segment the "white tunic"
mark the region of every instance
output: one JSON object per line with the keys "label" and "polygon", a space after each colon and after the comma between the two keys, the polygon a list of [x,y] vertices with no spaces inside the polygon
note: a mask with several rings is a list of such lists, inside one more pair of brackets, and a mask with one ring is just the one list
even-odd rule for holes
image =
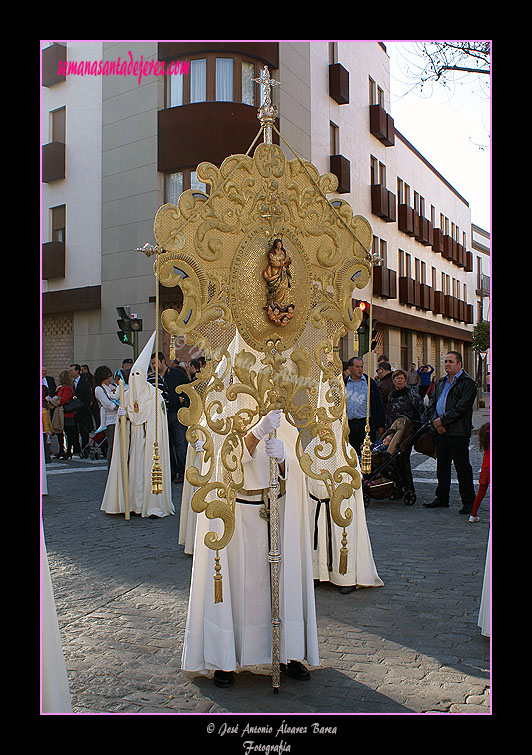
{"label": "white tunic", "polygon": [[480,628],[482,636],[490,637],[490,548],[491,532],[488,539],[482,590],[481,600],[478,618],[478,625]]}
{"label": "white tunic", "polygon": [[42,525],[41,521],[41,548],[42,626],[42,709],[44,713],[55,713],[59,714],[72,712],[69,685],[63,652],[54,596]]}
{"label": "white tunic", "polygon": [[[213,581],[215,552],[204,545],[204,533],[215,530],[220,536],[223,526],[220,520],[208,520],[204,514],[198,514],[189,603],[181,668],[187,671],[200,672],[215,669],[230,671],[243,666],[269,664],[272,660],[271,596],[268,533],[268,524],[259,514],[262,503],[261,496],[252,496],[256,503],[236,503],[234,534],[229,544],[219,552],[223,582],[223,603],[214,603]],[[319,665],[316,617],[315,609],[306,480],[295,454],[296,430],[289,425],[283,417],[277,436],[284,444],[286,456],[286,495],[279,498],[281,568],[280,577],[281,662],[292,660],[306,661],[310,666]],[[269,462],[262,439],[256,449],[252,460],[248,453],[244,465],[244,489],[251,490],[269,487]]]}
{"label": "white tunic", "polygon": [[[196,489],[187,481],[185,473],[185,478],[182,487],[182,492],[180,508],[180,523],[178,539],[178,543],[184,546],[184,552],[188,554],[193,554],[196,525],[198,514],[191,509],[191,500]],[[189,443],[188,446],[185,467],[185,471],[191,466],[201,468],[201,458],[202,454],[197,453],[193,445]]]}
{"label": "white tunic", "polygon": [[[383,586],[383,582],[378,575],[373,556],[371,543],[366,520],[362,489],[360,487],[351,498],[343,502],[341,508],[342,514],[348,507],[353,512],[352,523],[346,528],[348,555],[346,574],[340,574],[338,570],[343,529],[330,520],[330,539],[328,521],[328,504],[318,502],[309,496],[309,523],[313,543],[312,548],[314,578],[323,581],[329,581],[338,586],[351,586],[374,587]],[[327,499],[328,495],[325,486],[321,481],[308,478],[309,492],[314,498]],[[314,546],[315,540],[316,514],[319,508],[316,549]],[[329,560],[332,556],[332,569],[329,571]]]}

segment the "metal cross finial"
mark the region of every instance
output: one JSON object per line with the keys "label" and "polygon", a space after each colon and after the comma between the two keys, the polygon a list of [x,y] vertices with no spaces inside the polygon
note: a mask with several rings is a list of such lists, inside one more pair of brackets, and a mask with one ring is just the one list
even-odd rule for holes
{"label": "metal cross finial", "polygon": [[280,85],[281,83],[271,78],[268,67],[265,65],[262,70],[261,77],[252,80],[264,86],[264,101],[259,109],[257,117],[264,127],[264,143],[272,144],[272,125],[278,114],[278,108],[272,104],[271,97],[271,87]]}

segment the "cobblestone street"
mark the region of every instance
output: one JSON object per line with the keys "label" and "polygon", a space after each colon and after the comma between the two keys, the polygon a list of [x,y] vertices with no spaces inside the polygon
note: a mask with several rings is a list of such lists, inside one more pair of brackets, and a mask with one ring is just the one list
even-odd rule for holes
{"label": "cobblestone street", "polygon": [[[192,560],[178,544],[180,486],[173,485],[176,515],[162,519],[110,517],[99,510],[107,475],[106,462],[75,459],[46,464],[48,493],[43,499],[44,532],[74,713],[171,714],[351,714],[490,713],[490,640],[480,634],[478,619],[489,530],[489,492],[480,509],[480,522],[472,524],[461,514],[457,483],[452,485],[451,507],[447,509],[424,509],[421,503],[433,500],[435,487],[435,461],[414,452],[412,464],[418,500],[414,506],[405,506],[401,500],[382,502],[372,500],[366,511],[375,562],[385,587],[361,589],[345,596],[327,582],[315,587],[321,665],[313,669],[310,682],[298,682],[282,677],[280,693],[273,695],[268,667],[239,673],[231,690],[217,689],[208,678],[188,676],[180,668]],[[475,434],[470,445],[476,488],[481,456]],[[201,724],[220,720],[206,715]],[[475,423],[488,420],[487,410]]]}

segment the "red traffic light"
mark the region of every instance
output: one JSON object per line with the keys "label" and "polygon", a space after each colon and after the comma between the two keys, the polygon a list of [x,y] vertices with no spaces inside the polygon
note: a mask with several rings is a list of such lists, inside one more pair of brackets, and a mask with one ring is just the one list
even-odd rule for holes
{"label": "red traffic light", "polygon": [[359,309],[364,310],[369,306],[367,302],[363,301],[359,301],[357,306],[358,306]]}

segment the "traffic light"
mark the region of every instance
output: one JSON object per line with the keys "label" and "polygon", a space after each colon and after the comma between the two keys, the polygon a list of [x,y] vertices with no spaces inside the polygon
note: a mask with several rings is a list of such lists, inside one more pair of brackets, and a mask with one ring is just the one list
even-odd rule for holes
{"label": "traffic light", "polygon": [[362,300],[358,300],[356,307],[362,311],[362,322],[357,330],[358,338],[359,352],[358,356],[362,356],[369,351],[369,302]]}
{"label": "traffic light", "polygon": [[143,326],[142,319],[130,314],[130,307],[125,307],[121,306],[116,308],[119,318],[117,322],[119,329],[117,335],[120,342],[131,346],[134,351],[134,358],[136,359],[138,355],[138,332],[142,332]]}
{"label": "traffic light", "polygon": [[371,340],[370,347],[370,351],[374,351],[377,345],[378,322],[377,320],[372,320]]}

